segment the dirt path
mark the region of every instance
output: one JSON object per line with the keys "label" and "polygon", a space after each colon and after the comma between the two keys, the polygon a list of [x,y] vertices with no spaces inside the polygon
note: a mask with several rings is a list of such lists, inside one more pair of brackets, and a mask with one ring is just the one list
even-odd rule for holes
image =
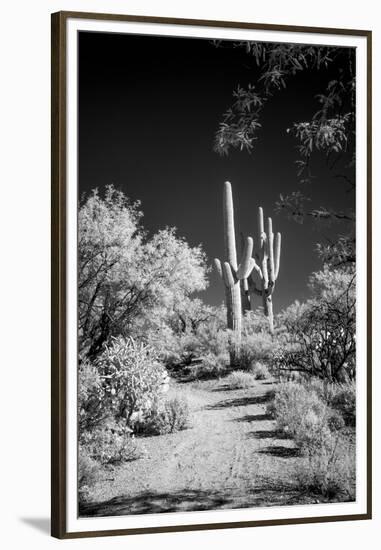
{"label": "dirt path", "polygon": [[181,391],[188,399],[192,412],[192,427],[184,431],[163,436],[143,438],[139,440],[144,446],[146,456],[112,471],[104,481],[99,483],[93,501],[81,509],[81,515],[115,515],[248,507],[291,503],[296,495],[289,479],[290,468],[299,460],[298,453],[292,440],[281,438],[275,429],[274,423],[266,414],[266,405],[275,386],[270,382],[259,382],[253,388],[244,390],[229,390],[223,382],[214,381],[191,384],[178,384],[175,389],[177,394]]}

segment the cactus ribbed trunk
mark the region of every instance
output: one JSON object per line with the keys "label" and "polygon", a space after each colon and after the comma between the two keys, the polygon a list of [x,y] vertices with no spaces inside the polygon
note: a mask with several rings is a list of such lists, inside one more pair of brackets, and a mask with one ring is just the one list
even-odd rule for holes
{"label": "cactus ribbed trunk", "polygon": [[[251,307],[250,302],[248,278],[243,278],[240,282],[241,300],[242,312],[243,316],[247,311],[250,311]],[[240,238],[240,254],[243,259],[246,249],[246,242],[243,234],[241,231]]]}
{"label": "cactus ribbed trunk", "polygon": [[258,263],[254,262],[253,270],[248,281],[251,309],[254,310],[254,299],[256,294],[262,297],[263,310],[268,320],[269,331],[272,335],[274,331],[273,302],[272,297],[279,272],[280,263],[281,241],[281,234],[277,233],[274,237],[272,222],[271,217],[267,218],[267,224],[265,230],[264,216],[262,207],[258,207],[258,241],[259,249],[256,255]]}
{"label": "cactus ribbed trunk", "polygon": [[235,235],[234,218],[234,210],[233,205],[232,190],[230,182],[225,182],[223,196],[223,213],[224,233],[225,255],[226,259],[230,264],[234,271],[237,271],[237,259]]}
{"label": "cactus ribbed trunk", "polygon": [[[225,182],[223,196],[223,214],[225,254],[226,260],[230,265],[231,270],[235,273],[238,267],[237,260],[234,219],[234,213],[232,191],[230,182]],[[239,348],[241,335],[241,293],[239,280],[237,280],[232,277],[225,286],[225,290],[227,310],[227,327],[234,332],[233,356],[237,354]]]}
{"label": "cactus ribbed trunk", "polygon": [[232,287],[225,287],[226,292],[225,292],[227,307],[227,328],[232,330],[238,333],[238,341],[240,338],[241,328],[242,324],[241,319],[241,298],[239,286],[239,282]]}
{"label": "cactus ribbed trunk", "polygon": [[267,218],[266,229],[262,206],[258,208],[258,253],[252,258],[254,245],[252,237],[247,237],[245,241],[241,236],[242,246],[240,264],[237,261],[232,190],[230,182],[225,182],[223,194],[223,208],[225,261],[221,262],[217,257],[214,261],[215,266],[224,283],[227,313],[227,327],[233,331],[234,339],[233,350],[231,354],[231,361],[234,365],[236,356],[240,349],[242,314],[242,305],[244,312],[250,309],[254,311],[255,296],[262,297],[263,309],[267,318],[270,332],[274,332],[273,304],[272,297],[279,272],[280,261],[281,239],[280,233],[273,234],[272,218]]}
{"label": "cactus ribbed trunk", "polygon": [[268,320],[269,327],[269,331],[272,335],[274,331],[273,309],[272,297],[273,296],[269,295],[266,296],[266,292],[264,290],[262,293],[263,305],[264,313],[266,316]]}

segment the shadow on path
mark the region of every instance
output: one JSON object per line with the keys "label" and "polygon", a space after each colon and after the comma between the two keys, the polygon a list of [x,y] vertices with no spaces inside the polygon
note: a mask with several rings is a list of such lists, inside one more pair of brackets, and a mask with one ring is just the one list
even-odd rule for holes
{"label": "shadow on path", "polygon": [[269,421],[273,420],[270,414],[258,414],[256,415],[246,415],[242,417],[232,419],[231,421],[234,422],[248,422],[265,421]]}
{"label": "shadow on path", "polygon": [[247,433],[247,438],[262,439],[275,439],[290,440],[291,438],[284,434],[282,431],[274,429],[275,430],[258,430],[251,432]]}
{"label": "shadow on path", "polygon": [[234,388],[230,386],[226,385],[223,385],[223,386],[211,389],[210,392],[214,393],[219,392],[227,392],[231,391],[231,392],[235,391],[239,391],[241,389]]}
{"label": "shadow on path", "polygon": [[80,516],[87,516],[118,515],[131,514],[139,514],[182,511],[192,510],[196,511],[213,509],[217,509],[230,503],[230,499],[224,494],[211,491],[195,490],[182,490],[184,491],[168,492],[164,493],[148,492],[132,496],[119,496],[102,503],[91,503],[80,506]]}
{"label": "shadow on path", "polygon": [[271,446],[264,449],[261,449],[257,451],[258,454],[262,454],[269,455],[281,458],[285,458],[300,457],[300,449],[296,448],[292,448],[279,446]]}
{"label": "shadow on path", "polygon": [[163,493],[147,492],[143,494],[132,496],[119,496],[104,502],[83,504],[80,508],[80,517],[110,516],[136,514],[144,514],[178,512],[242,508],[255,506],[280,505],[285,505],[295,498],[297,492],[294,487],[274,481],[273,483],[260,486],[254,489],[249,489],[245,491],[221,492],[197,490],[184,490],[171,493]]}
{"label": "shadow on path", "polygon": [[207,406],[206,409],[211,410],[217,410],[232,407],[241,407],[266,403],[271,400],[272,396],[273,396],[273,392],[267,392],[265,395],[248,397],[244,397],[224,400],[216,403],[212,405]]}

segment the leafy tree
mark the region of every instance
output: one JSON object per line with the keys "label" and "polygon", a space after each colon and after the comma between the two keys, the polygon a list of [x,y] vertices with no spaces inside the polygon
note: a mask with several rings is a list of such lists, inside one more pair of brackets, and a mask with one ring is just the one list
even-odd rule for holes
{"label": "leafy tree", "polygon": [[130,202],[123,193],[109,186],[103,199],[95,189],[82,203],[79,210],[78,227],[79,236],[78,251],[78,297],[79,351],[82,358],[94,359],[103,349],[112,336],[129,336],[137,325],[144,324],[144,319],[159,311],[170,310],[193,292],[204,290],[207,284],[206,275],[207,271],[205,255],[200,246],[192,247],[182,238],[177,236],[175,229],[167,228],[159,231],[151,237],[142,229],[140,204]]}
{"label": "leafy tree", "polygon": [[195,333],[204,325],[211,322],[216,318],[217,314],[216,308],[213,307],[206,304],[200,299],[187,297],[184,301],[175,305],[172,315],[170,316],[169,323],[175,333],[179,334],[189,332]]}
{"label": "leafy tree", "polygon": [[[221,154],[228,154],[232,147],[251,152],[260,134],[263,111],[270,108],[272,97],[286,88],[292,78],[303,72],[318,71],[322,82],[328,75],[328,81],[316,96],[317,106],[309,120],[294,122],[291,127],[285,129],[285,133],[297,140],[296,176],[301,185],[317,182],[312,163],[316,155],[324,155],[328,167],[336,179],[344,181],[351,192],[355,187],[355,76],[354,72],[355,54],[354,48],[347,48],[292,44],[249,42],[228,43],[219,41],[216,46],[244,49],[251,66],[253,81],[245,87],[239,86],[233,92],[233,100],[231,106],[224,114],[215,135],[214,149]],[[352,210],[338,211],[329,207],[315,207],[310,205],[310,197],[299,189],[287,195],[281,194],[276,205],[277,210],[286,212],[289,217],[300,223],[308,216],[318,220],[348,222],[344,233],[337,242],[321,245],[318,249],[325,262],[341,265],[355,261],[355,240],[353,228],[355,216]],[[332,79],[332,68],[336,70]]]}
{"label": "leafy tree", "polygon": [[324,270],[314,273],[310,279],[310,286],[315,296],[303,304],[296,302],[279,316],[279,320],[286,330],[283,335],[282,350],[278,358],[280,369],[297,370],[326,379],[335,381],[355,377],[356,335],[356,307],[355,276],[352,270],[330,270],[326,265]]}

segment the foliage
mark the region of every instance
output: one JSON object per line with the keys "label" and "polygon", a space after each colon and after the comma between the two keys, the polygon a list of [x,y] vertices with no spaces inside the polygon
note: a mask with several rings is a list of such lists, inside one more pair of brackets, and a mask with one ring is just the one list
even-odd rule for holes
{"label": "foliage", "polygon": [[230,371],[230,362],[229,355],[226,353],[216,355],[213,353],[209,353],[202,358],[201,362],[192,367],[192,370],[189,377],[190,380],[198,380],[207,379],[220,378]]}
{"label": "foliage", "polygon": [[[285,134],[295,139],[298,156],[295,161],[297,181],[304,186],[318,181],[312,165],[315,155],[324,155],[326,170],[329,176],[345,183],[352,192],[355,187],[355,52],[353,48],[347,48],[292,44],[249,42],[228,43],[223,41],[223,46],[239,48],[246,53],[249,83],[245,87],[239,86],[233,92],[233,102],[224,114],[215,135],[214,150],[223,155],[227,155],[232,147],[251,153],[262,128],[263,113],[270,108],[275,95],[284,92],[291,79],[304,72],[318,71],[323,88],[317,89],[315,94],[316,106],[307,120],[296,121],[285,129]],[[287,194],[281,194],[277,203],[277,210],[284,212],[292,219],[302,223],[307,215],[317,220],[348,221],[349,230],[339,237],[338,243],[322,244],[323,251],[329,247],[329,253],[324,253],[323,260],[337,266],[353,262],[355,236],[352,230],[355,218],[354,210],[342,211],[327,207],[311,208],[309,204],[311,195],[297,190]],[[217,40],[216,45],[221,46],[222,42]]]}
{"label": "foliage", "polygon": [[[355,449],[353,445],[343,432],[344,422],[343,417],[337,411],[332,411],[313,388],[313,384],[303,385],[299,383],[286,383],[280,385],[276,391],[275,398],[268,409],[276,420],[278,428],[284,433],[293,438],[305,457],[296,464],[295,477],[299,488],[330,499],[339,498],[353,501],[355,497]],[[321,381],[314,385],[318,391],[324,390],[325,397],[331,400],[335,390],[330,386],[324,389]]]}
{"label": "foliage", "polygon": [[225,329],[225,309],[205,305],[198,299],[187,298],[181,306],[175,306],[174,311],[165,318],[160,320],[156,317],[150,324],[142,337],[150,346],[154,348],[168,369],[178,369],[192,365],[195,361],[199,362],[210,355],[219,355],[227,353],[229,344],[230,332]]}
{"label": "foliage", "polygon": [[329,381],[316,378],[310,378],[304,382],[304,386],[310,390],[315,391],[324,402],[330,407],[340,413],[340,415],[348,426],[355,426],[356,422],[356,384],[355,380],[350,380],[340,383],[330,383]]}
{"label": "foliage", "polygon": [[220,124],[215,139],[215,150],[226,155],[231,147],[249,151],[253,148],[253,141],[257,139],[256,133],[261,127],[259,120],[261,111],[266,100],[256,91],[255,86],[249,84],[246,89],[239,86],[233,92],[233,102],[231,108],[228,109],[223,116],[223,120]]}
{"label": "foliage", "polygon": [[189,427],[190,417],[190,413],[188,403],[183,397],[175,397],[166,400],[162,403],[155,406],[145,415],[134,424],[134,432],[138,434],[153,435],[160,435],[172,433],[185,429]]}
{"label": "foliage", "polygon": [[336,444],[332,449],[323,448],[310,455],[302,462],[297,465],[295,475],[299,489],[318,495],[331,499],[344,497],[349,502],[355,500],[356,491],[355,484],[355,452],[353,448],[350,448],[342,437],[336,440]]}
{"label": "foliage", "polygon": [[109,413],[105,399],[105,390],[103,382],[98,369],[93,365],[88,362],[84,362],[79,365],[78,376],[78,419],[80,431],[89,430],[101,424],[107,418]]}
{"label": "foliage", "polygon": [[249,372],[253,375],[256,380],[262,380],[270,378],[270,373],[266,365],[260,362],[260,361],[256,361],[251,364]]}
{"label": "foliage", "polygon": [[251,374],[247,372],[241,371],[234,371],[227,376],[224,380],[227,386],[233,389],[246,389],[251,387],[255,385],[256,381],[255,382],[255,377]]}
{"label": "foliage", "polygon": [[273,348],[271,344],[270,337],[264,333],[259,333],[257,334],[246,334],[242,336],[240,348],[235,360],[235,365],[241,369],[249,371],[256,362],[266,362],[271,360]]}
{"label": "foliage", "polygon": [[[230,147],[250,151],[253,147],[253,142],[257,138],[256,134],[261,127],[260,120],[263,108],[275,92],[285,88],[288,80],[297,73],[305,70],[326,68],[332,61],[333,49],[319,46],[308,46],[292,44],[249,42],[232,43],[233,47],[244,49],[249,59],[260,69],[252,71],[257,84],[250,84],[245,88],[238,86],[233,93],[233,104],[225,113],[216,134],[215,149],[222,154],[227,154]],[[328,101],[323,101],[323,94],[319,99],[326,111],[338,101],[332,94]],[[343,93],[346,90],[338,90],[336,94]],[[220,46],[222,42],[216,42],[216,46]]]}
{"label": "foliage", "polygon": [[351,271],[331,270],[326,266],[322,271],[313,274],[310,279],[310,287],[315,297],[302,304],[296,302],[279,316],[279,322],[284,326],[282,350],[277,357],[278,368],[288,370],[297,370],[321,377],[333,381],[342,381],[348,378],[354,378],[355,374],[356,340],[356,325],[355,312],[356,300],[354,275]]}
{"label": "foliage", "polygon": [[183,301],[179,303],[175,303],[169,319],[169,325],[173,330],[175,334],[182,334],[191,333],[195,334],[203,327],[207,326],[215,320],[218,315],[218,309],[204,303],[201,299],[197,298],[185,297]]}
{"label": "foliage", "polygon": [[78,462],[78,486],[79,498],[81,502],[87,501],[91,494],[91,490],[97,481],[99,476],[100,468],[99,464],[91,458],[87,449],[80,447],[79,451]]}
{"label": "foliage", "polygon": [[279,430],[293,438],[301,450],[306,453],[312,453],[318,448],[323,448],[331,443],[331,432],[328,426],[328,420],[330,412],[327,406],[318,396],[314,391],[309,391],[303,385],[295,383],[284,383],[279,385],[275,394],[274,402],[268,410],[274,417]]}
{"label": "foliage", "polygon": [[144,321],[152,317],[155,312],[161,315],[173,309],[174,304],[179,303],[192,292],[203,290],[206,286],[206,258],[200,246],[190,247],[186,241],[176,235],[175,229],[165,228],[149,238],[141,226],[140,203],[131,203],[123,193],[109,186],[103,199],[95,189],[91,195],[82,201],[78,217],[78,295],[79,351],[82,359],[87,357],[92,360],[99,355],[112,336],[131,335],[136,325],[144,326]]}
{"label": "foliage", "polygon": [[353,230],[352,233],[345,235],[339,235],[335,241],[329,241],[325,243],[317,243],[317,251],[324,264],[331,265],[336,268],[348,265],[353,265],[356,260],[356,252],[354,232]]}
{"label": "foliage", "polygon": [[83,433],[81,445],[88,452],[92,459],[102,464],[116,464],[136,459],[141,456],[141,452],[137,446],[135,439],[131,434],[131,430],[121,423],[109,422],[91,431]]}
{"label": "foliage", "polygon": [[235,366],[240,369],[249,371],[257,361],[270,366],[273,362],[274,354],[277,348],[276,339],[268,331],[266,327],[268,323],[266,317],[261,310],[257,311],[250,311],[246,312],[243,322],[243,327],[239,352],[236,356],[235,362]]}
{"label": "foliage", "polygon": [[354,381],[339,385],[331,401],[332,407],[338,410],[342,415],[346,424],[350,426],[356,426],[356,389]]}
{"label": "foliage", "polygon": [[149,410],[155,399],[168,388],[168,378],[166,370],[158,360],[155,351],[143,343],[138,343],[131,339],[117,338],[112,338],[112,344],[107,346],[97,362],[97,366],[105,383],[105,397],[116,420],[123,419],[128,427],[134,415],[141,411]]}

